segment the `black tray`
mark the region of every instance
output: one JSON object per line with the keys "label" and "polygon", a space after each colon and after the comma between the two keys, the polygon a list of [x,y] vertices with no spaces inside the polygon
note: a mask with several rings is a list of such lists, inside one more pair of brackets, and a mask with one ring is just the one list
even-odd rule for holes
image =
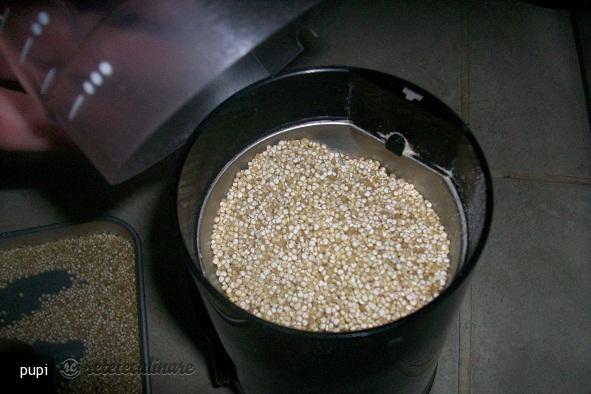
{"label": "black tray", "polygon": [[[102,217],[92,221],[78,224],[66,223],[59,223],[3,233],[0,233],[0,250],[7,250],[19,247],[34,245],[98,233],[108,233],[117,235],[131,242],[134,247],[136,271],[136,285],[141,358],[145,367],[149,366],[146,312],[140,239],[134,229],[127,223],[117,218],[109,217]],[[67,287],[71,285],[70,278],[61,271],[51,271],[43,275],[42,281],[27,278],[19,283],[19,288],[33,290],[33,294],[59,289],[63,286]],[[81,341],[72,341],[60,347],[48,345],[36,350],[55,361],[61,360],[67,355],[82,356],[83,346]],[[16,312],[20,316],[1,316],[6,322],[0,320],[0,327],[17,319],[21,316],[38,308],[38,296],[19,300],[21,305],[24,303],[25,307]],[[142,381],[143,394],[151,394],[151,384],[149,374],[143,374]],[[7,293],[6,298],[11,298]]]}

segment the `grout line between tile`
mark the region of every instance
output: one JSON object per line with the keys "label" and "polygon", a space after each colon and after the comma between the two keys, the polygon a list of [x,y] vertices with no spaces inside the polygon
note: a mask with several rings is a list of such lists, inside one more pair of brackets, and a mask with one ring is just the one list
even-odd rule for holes
{"label": "grout line between tile", "polygon": [[565,184],[580,185],[591,185],[591,177],[563,176],[565,175],[547,175],[526,173],[522,172],[497,170],[493,168],[491,172],[492,177],[498,179],[510,179],[514,180],[537,181],[541,182]]}
{"label": "grout line between tile", "polygon": [[458,389],[459,394],[471,393],[471,380],[472,376],[471,365],[471,352],[472,330],[472,286],[471,281],[469,281],[463,301],[460,307],[459,330],[459,350]]}
{"label": "grout line between tile", "polygon": [[[471,358],[472,314],[472,286],[470,280],[466,285],[467,287],[463,301],[461,305],[459,314],[458,363],[458,394],[469,394],[471,391]],[[459,80],[460,102],[460,114],[465,123],[469,125],[470,119],[470,60],[469,25],[468,6],[466,0],[459,0],[460,16],[460,70]]]}

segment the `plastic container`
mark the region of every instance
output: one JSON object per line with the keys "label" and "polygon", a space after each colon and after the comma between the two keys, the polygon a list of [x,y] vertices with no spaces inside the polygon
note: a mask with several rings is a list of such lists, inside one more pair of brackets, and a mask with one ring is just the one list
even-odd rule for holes
{"label": "plastic container", "polygon": [[280,1],[266,0],[242,2],[227,0],[210,1],[164,0],[147,2],[138,0],[114,0],[97,2],[65,1],[26,2],[15,0],[0,4],[0,52],[29,94],[41,103],[49,116],[63,127],[71,138],[110,183],[120,183],[161,160],[185,143],[196,126],[218,105],[232,94],[254,82],[278,71],[301,51],[295,30],[289,24],[319,1],[315,0]]}
{"label": "plastic container", "polygon": [[[114,234],[131,242],[134,248],[136,276],[137,308],[141,359],[145,367],[149,364],[146,312],[140,239],[134,229],[127,223],[119,219],[111,217],[103,217],[90,222],[78,224],[60,223],[9,232],[0,234],[0,250],[8,250],[16,248],[37,245],[49,242],[55,242],[59,240],[104,233]],[[63,351],[80,356],[83,352],[82,341],[78,347],[77,341],[73,341],[67,349],[56,346],[47,348],[40,356],[58,362],[62,361]],[[70,285],[63,275],[56,271],[50,271],[44,274],[44,286],[58,289],[63,286],[67,287]],[[150,375],[145,373],[142,377],[142,385],[143,393],[147,394],[151,393]],[[22,312],[29,312],[37,308],[33,302],[36,298],[26,305]],[[22,285],[24,292],[28,286],[39,286],[35,281],[27,280]]]}
{"label": "plastic container", "polygon": [[[407,81],[382,73],[362,69],[331,67],[296,71],[259,82],[231,97],[213,112],[199,128],[180,174],[177,199],[178,220],[181,233],[191,258],[189,266],[223,346],[235,366],[237,382],[244,393],[415,393],[428,392],[434,379],[438,358],[448,330],[458,310],[470,275],[484,246],[492,216],[492,197],[491,180],[485,159],[473,136],[458,116],[434,96]],[[418,190],[429,198],[450,234],[453,271],[447,286],[435,300],[410,315],[386,325],[361,331],[338,333],[307,332],[284,327],[258,318],[230,302],[223,293],[216,279],[208,248],[210,221],[235,172],[246,165],[248,157],[275,140],[303,136],[322,141],[334,149],[380,160],[387,169],[398,173],[414,183]]]}

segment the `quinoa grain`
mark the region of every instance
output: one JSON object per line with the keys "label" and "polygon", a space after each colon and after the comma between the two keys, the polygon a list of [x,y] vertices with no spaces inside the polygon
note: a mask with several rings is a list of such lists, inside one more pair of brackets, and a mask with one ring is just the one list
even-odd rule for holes
{"label": "quinoa grain", "polygon": [[280,142],[255,155],[246,168],[237,174],[215,217],[211,240],[216,275],[225,294],[237,305],[259,317],[282,325],[309,331],[339,332],[359,330],[386,324],[414,312],[435,298],[445,285],[450,265],[448,237],[432,205],[408,182],[389,173],[375,160],[353,158],[341,153],[331,151],[324,145],[305,139]]}

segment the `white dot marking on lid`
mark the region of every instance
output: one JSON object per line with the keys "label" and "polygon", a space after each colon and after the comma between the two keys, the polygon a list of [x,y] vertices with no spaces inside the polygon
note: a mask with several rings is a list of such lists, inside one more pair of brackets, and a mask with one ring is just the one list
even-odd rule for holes
{"label": "white dot marking on lid", "polygon": [[35,22],[31,25],[31,31],[33,35],[37,36],[41,35],[42,31],[43,30],[41,25],[39,23]]}
{"label": "white dot marking on lid", "polygon": [[94,94],[95,90],[93,84],[88,81],[85,81],[83,84],[83,88],[85,92],[89,95],[90,95]]}
{"label": "white dot marking on lid", "polygon": [[99,70],[103,75],[108,76],[112,75],[113,71],[112,65],[108,62],[106,61],[102,61],[99,65]]}
{"label": "white dot marking on lid", "polygon": [[102,85],[103,81],[103,79],[102,75],[95,71],[90,74],[90,79],[94,85],[98,86]]}
{"label": "white dot marking on lid", "polygon": [[50,22],[50,18],[48,13],[44,11],[42,11],[38,13],[37,18],[40,24],[41,23],[42,25],[46,25]]}

